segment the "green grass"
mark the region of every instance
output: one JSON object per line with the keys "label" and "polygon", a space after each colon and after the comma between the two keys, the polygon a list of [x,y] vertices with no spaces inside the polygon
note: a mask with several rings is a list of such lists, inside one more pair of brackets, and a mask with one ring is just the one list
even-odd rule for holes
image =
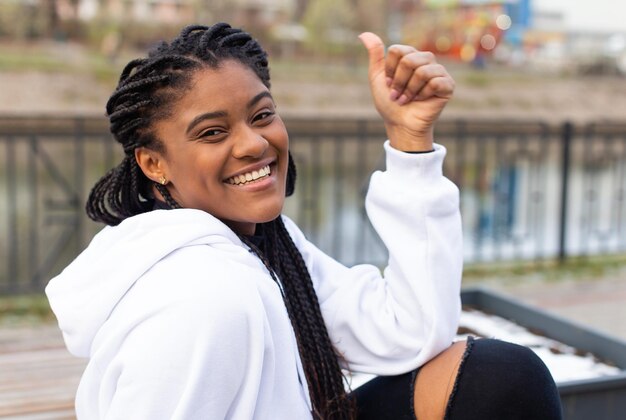
{"label": "green grass", "polygon": [[514,69],[499,67],[495,65],[483,70],[473,69],[455,62],[448,64],[449,70],[455,79],[461,84],[477,88],[494,86],[517,87],[537,84],[538,83],[545,83],[551,79],[558,79],[558,77],[553,75],[543,75],[539,76],[535,74],[525,72],[519,69]]}
{"label": "green grass", "polygon": [[94,50],[85,49],[83,53],[77,58],[70,60],[40,46],[33,46],[25,47],[23,52],[14,45],[0,45],[0,72],[23,72],[28,71],[46,73],[88,74],[93,76],[97,81],[114,87],[123,65],[111,63],[104,55]]}
{"label": "green grass", "polygon": [[469,86],[478,87],[485,87],[490,85],[493,81],[491,75],[486,72],[476,71],[471,71],[461,75],[460,82]]}
{"label": "green grass", "polygon": [[489,280],[519,282],[531,279],[538,279],[549,282],[568,280],[589,280],[620,276],[626,278],[626,255],[617,255],[615,256],[600,256],[571,258],[562,263],[556,260],[548,260],[536,262],[519,261],[515,262],[480,264],[470,264],[465,267],[463,275],[464,282],[469,284]]}
{"label": "green grass", "polygon": [[0,50],[0,71],[28,71],[51,72],[61,72],[71,70],[71,66],[61,60],[61,59],[43,54],[26,54],[13,51]]}
{"label": "green grass", "polygon": [[0,327],[14,325],[34,325],[55,322],[55,318],[51,310],[46,297],[42,294],[33,294],[29,295],[0,296]]}
{"label": "green grass", "polygon": [[123,67],[121,64],[113,63],[101,54],[91,51],[90,51],[85,58],[84,72],[86,71],[93,75],[101,83],[109,85],[114,88],[116,84]]}
{"label": "green grass", "polygon": [[[40,45],[35,44],[21,45],[6,44],[0,44],[0,71],[33,71],[46,73],[63,72],[77,74],[93,74],[97,80],[108,84],[115,82],[125,63],[132,59],[145,54],[145,51],[123,51],[114,64],[103,54],[96,49],[83,46],[80,51],[76,48],[71,60],[59,53],[63,47],[48,48],[45,43]],[[276,58],[269,61],[273,79],[282,79],[293,81],[335,83],[347,83],[352,82],[361,83],[367,79],[367,64],[365,60],[350,60],[339,58],[307,61]]]}
{"label": "green grass", "polygon": [[334,60],[318,61],[303,61],[279,59],[270,59],[270,68],[272,75],[272,79],[279,80],[286,80],[292,82],[300,81],[305,82],[344,83],[352,83],[361,84],[367,81],[367,63],[361,60],[349,62],[349,61],[338,58]]}

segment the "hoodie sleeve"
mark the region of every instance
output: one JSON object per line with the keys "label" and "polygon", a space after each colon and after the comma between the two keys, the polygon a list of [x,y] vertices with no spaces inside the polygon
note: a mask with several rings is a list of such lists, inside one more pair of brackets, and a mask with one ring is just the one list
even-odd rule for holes
{"label": "hoodie sleeve", "polygon": [[442,175],[442,165],[446,150],[443,146],[435,145],[435,152],[426,154],[409,154],[393,149],[387,140],[385,144],[386,158],[386,171],[373,173],[366,200],[366,209],[370,221],[389,251],[388,264],[382,274],[378,267],[370,265],[360,265],[348,268],[326,255],[305,239],[294,223],[286,218],[286,224],[302,254],[311,273],[331,339],[351,370],[383,375],[400,374],[420,366],[451,344],[457,328],[460,314],[460,286],[463,253],[458,188]]}
{"label": "hoodie sleeve", "polygon": [[[232,275],[208,279],[182,267],[187,260],[180,260],[175,257],[161,263],[155,273],[149,272],[129,291],[104,328],[124,328],[118,334],[103,330],[102,339],[117,339],[120,343],[98,343],[97,349],[115,348],[116,353],[111,362],[99,368],[102,381],[97,384],[101,409],[77,405],[78,418],[127,419],[145,420],[156,419],[177,419],[181,420],[239,418],[253,418],[259,388],[263,385],[260,373],[265,355],[265,340],[264,331],[268,328],[260,299],[253,288],[241,287]],[[214,263],[201,253],[191,259],[201,258],[208,264]],[[77,401],[94,401],[87,398],[77,398]],[[191,251],[186,249],[187,259]],[[90,393],[88,389],[78,391]]]}

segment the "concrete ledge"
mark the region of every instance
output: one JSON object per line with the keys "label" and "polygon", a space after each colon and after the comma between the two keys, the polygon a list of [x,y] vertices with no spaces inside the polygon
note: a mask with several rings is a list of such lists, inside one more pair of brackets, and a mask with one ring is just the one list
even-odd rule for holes
{"label": "concrete ledge", "polygon": [[554,339],[612,362],[624,371],[618,375],[582,380],[557,383],[562,402],[565,420],[622,420],[626,409],[626,341],[609,336],[573,322],[484,288],[469,288],[462,291],[462,301],[464,305],[470,305],[485,311],[511,320],[524,327],[541,332],[545,336]]}

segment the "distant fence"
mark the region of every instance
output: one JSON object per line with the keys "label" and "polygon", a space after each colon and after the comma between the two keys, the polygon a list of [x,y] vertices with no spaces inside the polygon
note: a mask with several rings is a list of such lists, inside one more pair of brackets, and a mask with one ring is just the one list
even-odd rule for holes
{"label": "distant fence", "polygon": [[[442,121],[436,129],[436,139],[449,149],[443,172],[460,187],[464,230],[466,263],[564,258],[571,256],[626,253],[626,123],[597,123],[577,126],[567,123],[556,125],[533,121],[459,121]],[[16,118],[0,117],[0,294],[40,291],[50,277],[57,273],[82,250],[101,226],[84,217],[84,203],[90,188],[101,175],[120,160],[120,147],[110,138],[104,118]],[[383,166],[382,142],[385,136],[380,121],[352,120],[311,120],[286,120],[298,169],[297,193],[287,201],[285,210],[320,248],[346,264],[365,262],[384,265],[386,252],[366,218],[362,203],[371,172]]]}

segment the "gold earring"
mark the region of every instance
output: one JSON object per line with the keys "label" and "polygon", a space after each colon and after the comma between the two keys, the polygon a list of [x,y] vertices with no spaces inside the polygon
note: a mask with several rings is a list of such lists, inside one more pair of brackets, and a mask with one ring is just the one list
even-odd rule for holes
{"label": "gold earring", "polygon": [[159,179],[159,183],[162,185],[166,185],[167,183],[167,179],[163,176],[162,175]]}

